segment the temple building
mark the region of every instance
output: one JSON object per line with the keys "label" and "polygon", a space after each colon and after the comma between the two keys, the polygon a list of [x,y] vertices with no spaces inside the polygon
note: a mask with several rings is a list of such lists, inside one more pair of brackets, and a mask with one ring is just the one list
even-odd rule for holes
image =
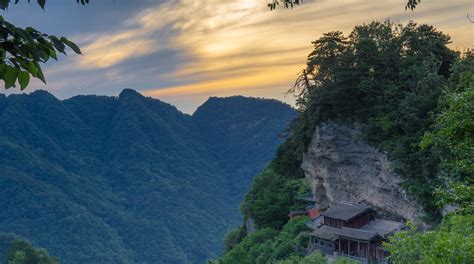
{"label": "temple building", "polygon": [[329,209],[322,211],[320,216],[311,220],[307,225],[312,229],[309,248],[312,251],[320,250],[328,256],[344,256],[364,262],[374,262],[383,261],[390,254],[382,248],[382,242],[387,240],[388,237],[403,227],[403,223],[376,218],[376,212],[366,205],[341,202],[330,207]]}
{"label": "temple building", "polygon": [[302,204],[303,204],[302,208],[295,210],[290,211],[288,215],[291,220],[295,217],[302,216],[307,216],[311,219],[313,219],[319,216],[320,215],[320,211],[318,206],[312,194],[313,193],[307,193],[297,197],[297,200]]}

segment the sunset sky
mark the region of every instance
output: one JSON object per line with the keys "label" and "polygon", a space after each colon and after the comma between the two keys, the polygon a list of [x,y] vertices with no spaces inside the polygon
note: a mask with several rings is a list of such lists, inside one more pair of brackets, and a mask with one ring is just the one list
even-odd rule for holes
{"label": "sunset sky", "polygon": [[395,22],[405,23],[411,19],[419,23],[429,23],[451,36],[453,41],[452,48],[460,49],[474,47],[474,27],[465,16],[468,12],[474,18],[474,0],[424,0],[414,12],[403,9],[407,0],[307,0],[301,5],[292,10],[269,11],[266,0],[178,0],[174,1],[144,0],[92,0],[89,6],[78,6],[75,0],[48,0],[46,10],[42,11],[37,5],[24,3],[14,6],[2,14],[9,21],[22,26],[32,26],[44,32],[67,36],[82,48],[84,55],[80,56],[71,54],[45,66],[45,74],[48,82],[46,86],[36,80],[27,90],[45,89],[60,98],[67,98],[80,94],[116,95],[124,88],[133,88],[145,95],[154,97],[173,104],[185,113],[190,113],[210,96],[242,95],[275,98],[292,104],[293,96],[285,94],[304,65],[307,54],[312,50],[311,42],[325,32],[339,30],[348,33],[357,24],[389,19]]}

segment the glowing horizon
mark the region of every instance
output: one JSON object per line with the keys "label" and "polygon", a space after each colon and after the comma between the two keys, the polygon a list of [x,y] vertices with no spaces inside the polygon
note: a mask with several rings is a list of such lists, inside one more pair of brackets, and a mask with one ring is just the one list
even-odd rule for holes
{"label": "glowing horizon", "polygon": [[[131,87],[146,95],[172,103],[185,112],[190,113],[207,98],[211,96],[246,95],[279,99],[292,104],[294,99],[284,94],[292,85],[298,72],[304,67],[306,57],[312,48],[311,42],[326,32],[338,30],[348,34],[355,25],[386,20],[403,23],[413,20],[418,23],[430,23],[453,38],[452,48],[459,49],[474,47],[474,26],[466,19],[466,13],[474,10],[474,3],[470,0],[457,0],[453,1],[435,0],[424,2],[413,12],[404,9],[405,0],[372,1],[368,0],[322,0],[306,1],[292,10],[269,11],[265,1],[251,0],[214,1],[175,0],[162,3],[142,3],[135,9],[125,3],[91,5],[87,7],[75,7],[80,14],[71,16],[72,22],[85,16],[92,17],[90,22],[104,23],[103,28],[88,30],[83,27],[70,26],[74,31],[71,36],[67,27],[63,28],[64,34],[80,44],[84,56],[70,56],[48,66],[45,71],[48,82],[47,86],[34,81],[30,90],[45,89],[62,98],[70,97],[77,94],[94,94],[117,95],[124,87]],[[123,8],[121,20],[113,17],[104,20],[103,16],[93,16],[102,8],[111,12]],[[31,21],[40,24],[55,16],[56,10],[49,11],[47,7],[45,14],[37,14]],[[38,10],[26,10],[35,14]],[[54,23],[48,27],[55,30]],[[47,12],[53,12],[52,16],[47,16]],[[58,13],[64,10],[58,7]]]}

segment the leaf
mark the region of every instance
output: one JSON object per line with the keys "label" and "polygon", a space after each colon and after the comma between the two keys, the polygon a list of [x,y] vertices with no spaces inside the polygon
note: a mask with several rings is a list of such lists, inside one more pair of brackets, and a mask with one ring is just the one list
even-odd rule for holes
{"label": "leaf", "polygon": [[63,38],[62,36],[60,40],[69,47],[76,53],[78,54],[82,54],[81,50],[80,49],[76,44],[64,37]]}
{"label": "leaf", "polygon": [[23,90],[28,86],[30,80],[30,76],[28,72],[24,71],[20,71],[18,75],[18,81],[20,85],[20,89]]}
{"label": "leaf", "polygon": [[55,60],[57,60],[57,55],[54,49],[50,48],[52,49],[49,49],[49,54],[51,57],[52,58]]}
{"label": "leaf", "polygon": [[38,72],[36,65],[32,62],[30,61],[27,65],[27,69],[30,74],[35,77],[37,76],[37,72]]}
{"label": "leaf", "polygon": [[5,88],[8,89],[12,87],[15,87],[15,83],[18,75],[19,70],[13,67],[9,66],[4,76]]}
{"label": "leaf", "polygon": [[52,43],[56,49],[60,52],[64,54],[66,54],[65,51],[65,46],[63,42],[59,40],[56,36],[49,36],[49,38],[52,42]]}
{"label": "leaf", "polygon": [[40,79],[42,82],[46,84],[46,81],[40,65],[39,66],[38,62],[34,61],[33,63],[37,71],[37,75],[36,77]]}
{"label": "leaf", "polygon": [[43,10],[46,2],[46,0],[37,0],[37,2],[40,6]]}

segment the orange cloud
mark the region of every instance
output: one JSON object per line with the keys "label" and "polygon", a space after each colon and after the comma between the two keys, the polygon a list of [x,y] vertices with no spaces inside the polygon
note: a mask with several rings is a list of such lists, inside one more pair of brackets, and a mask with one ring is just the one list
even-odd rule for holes
{"label": "orange cloud", "polygon": [[[420,23],[430,23],[452,36],[454,41],[453,47],[471,47],[473,42],[473,27],[465,17],[466,12],[472,8],[472,0],[432,0],[422,4],[413,12],[404,9],[404,1],[396,0],[375,1],[371,0],[328,0],[308,1],[292,10],[269,11],[264,0],[234,0],[230,1],[202,0],[176,0],[149,8],[126,20],[120,32],[107,34],[92,41],[84,47],[85,55],[80,58],[80,67],[88,69],[106,69],[132,58],[143,57],[165,48],[179,50],[184,59],[179,68],[161,76],[159,78],[178,80],[182,83],[174,87],[152,88],[144,91],[148,96],[162,97],[206,95],[210,96],[225,91],[231,91],[237,94],[246,94],[250,89],[277,86],[280,88],[269,90],[269,97],[277,97],[288,89],[305,62],[305,58],[311,49],[311,42],[327,31],[341,30],[347,33],[357,24],[389,19],[403,23],[414,20]],[[166,38],[159,35],[165,31],[169,33]],[[120,76],[115,71],[111,76]]]}

